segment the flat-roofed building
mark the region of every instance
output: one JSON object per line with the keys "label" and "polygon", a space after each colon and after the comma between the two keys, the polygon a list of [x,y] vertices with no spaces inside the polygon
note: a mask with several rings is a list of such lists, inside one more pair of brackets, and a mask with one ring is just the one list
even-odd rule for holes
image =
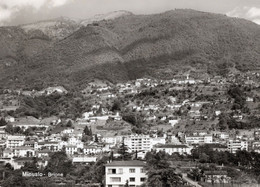
{"label": "flat-roofed building", "polygon": [[141,151],[145,151],[146,152],[150,151],[152,147],[151,140],[150,136],[148,135],[131,135],[124,138],[124,142],[127,147],[128,147],[129,152]]}
{"label": "flat-roofed building", "polygon": [[192,147],[188,146],[189,145],[179,144],[157,144],[159,145],[155,145],[153,149],[155,149],[157,151],[164,151],[169,154],[171,155],[175,153],[178,153],[182,155],[183,154],[191,154]]}
{"label": "flat-roofed building", "polygon": [[140,186],[147,180],[147,176],[145,168],[145,162],[137,160],[133,160],[129,161],[116,161],[109,163],[105,165],[105,187],[124,187],[127,182],[129,187],[135,187]]}
{"label": "flat-roofed building", "polygon": [[247,141],[235,140],[229,140],[227,144],[228,150],[230,153],[235,153],[240,150],[244,150],[248,151],[248,143]]}
{"label": "flat-roofed building", "polygon": [[211,134],[207,134],[205,135],[185,135],[185,140],[187,144],[202,144],[209,143],[213,143],[213,136]]}
{"label": "flat-roofed building", "polygon": [[25,136],[15,135],[11,135],[7,137],[6,143],[6,147],[9,148],[13,148],[24,145],[25,140]]}

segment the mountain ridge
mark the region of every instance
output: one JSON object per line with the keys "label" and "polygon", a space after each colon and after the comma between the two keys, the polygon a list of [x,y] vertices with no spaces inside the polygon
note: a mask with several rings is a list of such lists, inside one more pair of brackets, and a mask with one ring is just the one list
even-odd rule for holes
{"label": "mountain ridge", "polygon": [[[148,75],[157,78],[166,78],[170,79],[173,75],[190,69],[208,74],[225,74],[231,69],[236,69],[240,71],[244,71],[259,68],[260,58],[260,26],[246,20],[235,18],[230,18],[224,15],[215,14],[190,10],[174,10],[159,14],[147,15],[135,15],[131,14],[121,16],[111,19],[96,21],[79,28],[68,35],[57,40],[40,31],[33,31],[34,35],[32,38],[32,33],[27,33],[20,28],[14,27],[15,32],[19,32],[20,36],[15,38],[15,42],[11,40],[6,42],[2,42],[7,39],[0,36],[0,44],[2,43],[12,50],[0,54],[0,62],[3,61],[0,78],[2,87],[7,85],[21,87],[47,86],[55,84],[63,85],[74,88],[84,87],[85,83],[96,78],[105,79],[113,82],[126,81]],[[3,65],[7,61],[7,57],[16,59],[16,68],[11,65],[7,67]],[[31,49],[35,51],[30,54]],[[10,32],[6,31],[7,36]],[[3,73],[8,73],[4,76],[3,77]]]}

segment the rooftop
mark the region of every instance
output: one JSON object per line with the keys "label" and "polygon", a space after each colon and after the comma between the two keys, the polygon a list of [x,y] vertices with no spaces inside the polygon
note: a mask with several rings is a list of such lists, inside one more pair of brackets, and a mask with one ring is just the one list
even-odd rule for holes
{"label": "rooftop", "polygon": [[155,147],[160,148],[188,148],[188,146],[183,144],[158,144],[160,145],[156,145]]}
{"label": "rooftop", "polygon": [[129,161],[114,161],[105,165],[106,166],[127,166],[125,167],[130,166],[140,166],[138,167],[145,166],[146,164],[146,163],[142,161],[136,160],[133,160]]}
{"label": "rooftop", "polygon": [[227,175],[227,171],[219,170],[220,171],[216,170],[214,171],[206,171],[204,172],[206,176],[207,175]]}

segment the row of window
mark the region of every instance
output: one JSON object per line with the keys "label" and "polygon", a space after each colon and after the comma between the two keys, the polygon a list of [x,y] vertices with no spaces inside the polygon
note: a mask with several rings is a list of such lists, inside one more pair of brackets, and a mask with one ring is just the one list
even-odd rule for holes
{"label": "row of window", "polygon": [[[123,168],[119,168],[117,173],[116,170],[117,169],[108,169],[108,174],[123,174]],[[129,171],[129,173],[135,173],[136,171],[136,169],[134,168],[130,168]],[[145,169],[141,168],[141,173],[145,173]]]}
{"label": "row of window", "polygon": [[[110,177],[110,182],[121,182],[121,177]],[[136,180],[136,178],[134,177],[130,177],[129,180],[129,182],[135,182]],[[145,177],[141,177],[140,180],[141,182],[145,182],[146,180],[146,178]]]}

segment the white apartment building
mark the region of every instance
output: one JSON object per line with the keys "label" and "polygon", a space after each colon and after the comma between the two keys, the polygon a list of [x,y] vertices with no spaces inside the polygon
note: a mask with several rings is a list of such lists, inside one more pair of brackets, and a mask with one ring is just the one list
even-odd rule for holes
{"label": "white apartment building", "polygon": [[7,137],[6,143],[6,147],[9,148],[14,148],[20,146],[22,146],[24,144],[25,140],[25,136],[15,135],[11,135]]}
{"label": "white apartment building", "polygon": [[124,141],[125,145],[128,147],[128,151],[131,152],[139,151],[143,151],[147,152],[151,150],[152,146],[151,143],[151,139],[149,135],[131,135],[126,137],[125,136]]}
{"label": "white apartment building", "polygon": [[244,150],[248,151],[248,143],[247,141],[235,140],[229,140],[227,144],[228,150],[230,153],[235,153],[239,150]]}
{"label": "white apartment building", "polygon": [[179,153],[180,155],[187,154],[191,154],[192,147],[186,146],[188,145],[180,144],[164,144],[166,145],[161,144],[159,145],[155,145],[153,149],[155,149],[157,151],[164,151],[169,154],[172,155],[174,153]]}
{"label": "white apartment building", "polygon": [[127,182],[129,186],[130,187],[137,187],[143,184],[147,179],[146,170],[144,169],[145,165],[144,161],[132,160],[130,161],[116,161],[109,163],[105,165],[106,169],[105,170],[105,187],[124,187]]}
{"label": "white apartment building", "polygon": [[186,143],[191,145],[192,144],[202,144],[209,143],[213,143],[213,136],[211,134],[208,134],[204,135],[189,135],[191,136],[185,135],[185,139]]}

